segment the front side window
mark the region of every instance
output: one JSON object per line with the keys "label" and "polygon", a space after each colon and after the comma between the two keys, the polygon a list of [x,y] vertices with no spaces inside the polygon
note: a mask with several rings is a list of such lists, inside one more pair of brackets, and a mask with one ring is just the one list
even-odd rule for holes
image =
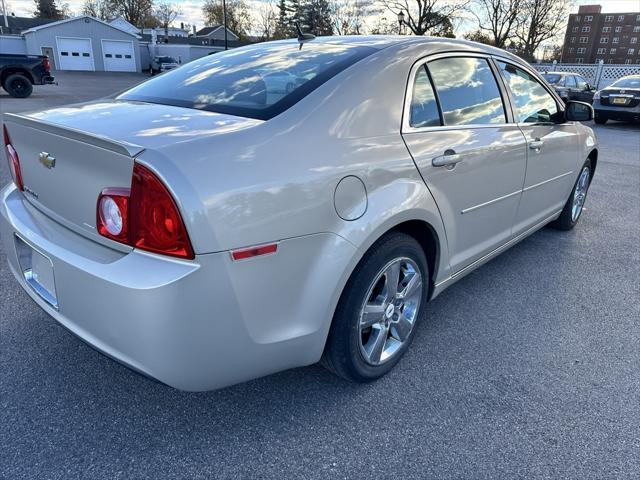
{"label": "front side window", "polygon": [[[308,42],[301,49],[296,41],[267,44],[258,44],[217,53],[191,62],[132,88],[115,98],[184,107],[265,120],[272,118],[290,107],[328,80],[358,61],[378,50],[374,47],[355,45],[340,45]],[[285,83],[273,77],[276,72],[289,79]]]}
{"label": "front side window", "polygon": [[412,94],[410,108],[410,126],[415,128],[437,126],[441,125],[440,117],[433,89],[428,75],[423,65],[416,74]]}
{"label": "front side window", "polygon": [[569,75],[565,77],[565,85],[566,87],[575,88],[576,86],[576,84],[574,76],[570,75]]}
{"label": "front side window", "polygon": [[516,108],[518,121],[528,123],[555,122],[559,115],[559,111],[555,100],[552,96],[533,76],[521,69],[507,63],[498,61],[499,66],[511,91]]}
{"label": "front side window", "polygon": [[577,76],[575,77],[576,81],[578,90],[579,89],[584,90],[587,88],[587,84],[586,80],[583,77]]}
{"label": "front side window", "polygon": [[445,125],[499,124],[507,122],[502,98],[496,80],[486,59],[476,58],[450,57],[431,61],[428,65],[440,103]]}

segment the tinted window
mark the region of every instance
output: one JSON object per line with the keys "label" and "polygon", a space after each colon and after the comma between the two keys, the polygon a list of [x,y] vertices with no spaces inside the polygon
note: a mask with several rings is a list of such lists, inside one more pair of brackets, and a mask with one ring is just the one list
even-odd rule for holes
{"label": "tinted window", "polygon": [[500,67],[512,93],[516,108],[516,116],[520,122],[534,123],[539,122],[552,122],[558,117],[558,108],[555,100],[535,78],[526,72],[512,65],[501,62],[497,62]]}
{"label": "tinted window", "polygon": [[[287,109],[327,80],[359,60],[375,52],[375,48],[357,45],[342,45],[308,42],[300,50],[298,42],[280,42],[268,44],[258,44],[226,51],[202,58],[150,80],[129,90],[117,98],[180,106],[260,119],[269,119]],[[292,77],[292,89],[269,89],[264,77],[274,73],[285,73]]]}
{"label": "tinted window", "polygon": [[565,86],[568,87],[575,88],[576,86],[575,76],[569,75],[565,77]]}
{"label": "tinted window", "polygon": [[430,62],[428,66],[440,101],[445,125],[461,125],[505,123],[506,119],[503,104],[497,84],[489,65],[485,59],[473,58],[445,58]]}
{"label": "tinted window", "polygon": [[563,77],[559,74],[544,74],[544,77],[547,82],[553,85],[556,85],[560,83]]}
{"label": "tinted window", "polygon": [[412,93],[410,109],[410,125],[413,127],[420,127],[437,126],[441,125],[440,118],[432,86],[424,66],[418,70],[416,74]]}
{"label": "tinted window", "polygon": [[611,87],[636,89],[640,88],[640,76],[638,77],[624,77],[618,80],[611,85]]}

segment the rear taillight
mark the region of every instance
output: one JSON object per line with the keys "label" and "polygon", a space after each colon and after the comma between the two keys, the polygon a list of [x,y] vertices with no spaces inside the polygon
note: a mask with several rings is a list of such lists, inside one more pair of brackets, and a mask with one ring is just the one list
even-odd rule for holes
{"label": "rear taillight", "polygon": [[103,190],[98,199],[97,210],[97,229],[100,234],[110,239],[152,252],[182,258],[193,259],[194,255],[187,232],[176,204],[168,190],[155,174],[141,164],[134,163],[131,190],[110,188]]}
{"label": "rear taillight", "polygon": [[49,74],[50,72],[50,61],[48,56],[45,56],[43,60],[43,65],[46,73]]}
{"label": "rear taillight", "polygon": [[24,191],[24,186],[23,181],[21,173],[20,164],[18,155],[16,151],[12,145],[6,125],[3,125],[3,136],[6,154],[9,166],[9,169],[13,180],[19,190]]}

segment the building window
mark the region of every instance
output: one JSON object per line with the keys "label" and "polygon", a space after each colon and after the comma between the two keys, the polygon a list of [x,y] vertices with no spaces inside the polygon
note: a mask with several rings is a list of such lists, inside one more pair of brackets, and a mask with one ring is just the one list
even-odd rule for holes
{"label": "building window", "polygon": [[625,64],[631,64],[632,60],[630,59],[625,59]]}
{"label": "building window", "polygon": [[630,39],[630,43],[632,44],[636,44],[637,42],[637,37],[633,37]]}
{"label": "building window", "polygon": [[585,33],[590,32],[590,27],[588,26],[586,26],[582,28],[582,32]]}
{"label": "building window", "polygon": [[619,33],[620,32],[622,31],[622,27],[621,26],[617,26],[616,28],[615,26],[615,32]]}
{"label": "building window", "polygon": [[636,17],[636,21],[640,22],[640,15],[639,13]]}
{"label": "building window", "polygon": [[578,32],[579,28],[578,26],[574,26],[572,30],[573,33]]}
{"label": "building window", "polygon": [[605,54],[606,52],[606,48],[598,48],[597,50],[597,54]]}
{"label": "building window", "polygon": [[606,33],[611,31],[611,27],[604,27],[601,29],[603,30],[601,31]]}
{"label": "building window", "polygon": [[576,43],[575,42],[576,37],[571,37],[571,38],[570,42],[572,43]]}
{"label": "building window", "polygon": [[588,43],[588,37],[580,37],[580,43]]}
{"label": "building window", "polygon": [[634,32],[640,32],[640,26],[634,26],[633,31]]}
{"label": "building window", "polygon": [[606,16],[605,17],[605,22],[611,22],[613,21],[613,17],[612,15],[608,15]]}
{"label": "building window", "polygon": [[629,48],[628,51],[628,55],[634,55],[635,53],[635,49],[633,48]]}
{"label": "building window", "polygon": [[613,37],[612,42],[614,44],[618,44],[619,42],[619,37]]}
{"label": "building window", "polygon": [[576,63],[581,64],[583,63],[583,58],[576,58]]}
{"label": "building window", "polygon": [[569,48],[568,52],[571,54],[573,54],[575,50],[572,46],[571,48]]}
{"label": "building window", "polygon": [[578,22],[582,21],[581,20],[581,16],[579,15],[578,15],[575,17],[575,21]]}
{"label": "building window", "polygon": [[578,54],[582,54],[586,52],[586,49],[584,48],[578,48],[577,51]]}
{"label": "building window", "polygon": [[619,15],[618,17],[618,21],[620,22],[624,21],[625,17],[624,15]]}
{"label": "building window", "polygon": [[593,20],[593,16],[585,16],[585,22],[591,22]]}
{"label": "building window", "polygon": [[609,53],[611,54],[615,54],[617,50],[616,48],[611,48]]}
{"label": "building window", "polygon": [[604,44],[607,43],[608,43],[609,39],[608,37],[604,37],[600,39],[600,43]]}
{"label": "building window", "polygon": [[596,58],[595,61],[596,65],[597,64],[601,62],[605,63],[604,62],[604,59],[598,58]]}

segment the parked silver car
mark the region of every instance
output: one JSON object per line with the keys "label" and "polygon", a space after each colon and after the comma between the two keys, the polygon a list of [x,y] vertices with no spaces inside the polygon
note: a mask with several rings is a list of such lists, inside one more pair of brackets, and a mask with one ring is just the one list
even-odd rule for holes
{"label": "parked silver car", "polygon": [[[19,115],[4,114],[4,140],[14,182],[0,191],[0,234],[11,270],[26,292],[53,318],[99,350],[138,371],[184,390],[209,390],[285,369],[319,362],[346,379],[368,382],[388,372],[406,351],[432,299],[463,276],[546,224],[569,230],[578,222],[599,155],[593,130],[578,122],[593,118],[591,106],[576,102],[564,103],[530,66],[508,52],[470,42],[435,37],[321,37],[299,45],[296,40],[262,43],[209,56],[145,82],[112,99]],[[281,71],[296,79],[295,88],[268,96],[263,74]]]}

